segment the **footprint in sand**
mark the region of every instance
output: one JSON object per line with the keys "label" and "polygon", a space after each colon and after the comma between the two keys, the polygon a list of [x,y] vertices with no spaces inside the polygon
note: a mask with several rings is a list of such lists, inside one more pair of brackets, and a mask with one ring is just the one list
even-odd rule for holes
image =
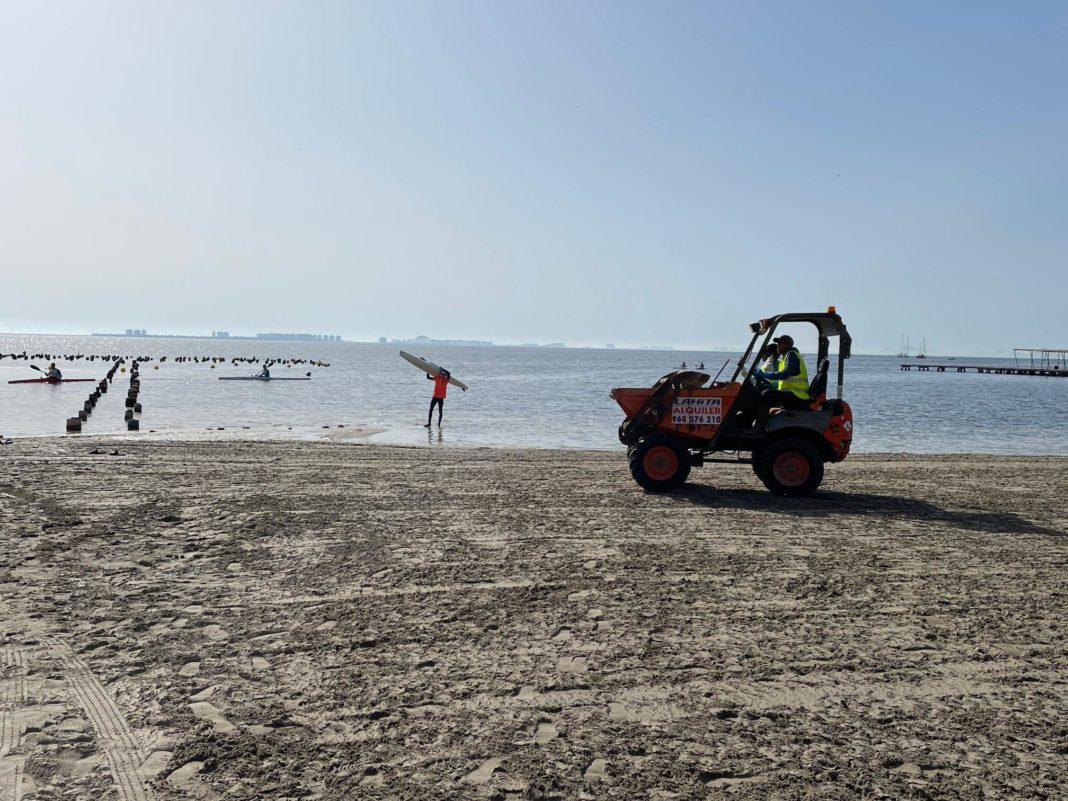
{"label": "footprint in sand", "polygon": [[622,703],[614,702],[609,704],[608,720],[615,722],[624,722],[636,720],[638,716],[633,713]]}
{"label": "footprint in sand", "polygon": [[163,750],[152,752],[142,764],[141,769],[144,774],[150,777],[154,777],[161,773],[166,769],[174,752]]}
{"label": "footprint in sand", "polygon": [[230,635],[224,628],[216,624],[211,624],[202,628],[202,633],[208,638],[217,641],[229,639]]}
{"label": "footprint in sand", "polygon": [[363,775],[359,782],[359,786],[381,787],[384,783],[384,777],[381,771],[376,768],[370,767],[365,770]]}
{"label": "footprint in sand", "polygon": [[557,738],[558,732],[555,726],[552,722],[539,722],[534,740],[538,744],[545,744]]}
{"label": "footprint in sand", "polygon": [[222,715],[222,713],[212,704],[208,702],[195,702],[190,704],[190,709],[195,717],[206,720],[211,723],[214,728],[217,732],[223,733],[235,731],[236,727]]}
{"label": "footprint in sand", "polygon": [[607,763],[605,759],[598,758],[593,760],[587,768],[584,774],[584,780],[590,782],[605,781],[607,778]]}
{"label": "footprint in sand", "polygon": [[203,766],[203,762],[188,762],[167,776],[167,782],[184,791],[192,797],[206,801],[213,801],[223,798],[198,776]]}
{"label": "footprint in sand", "polygon": [[557,670],[561,672],[575,672],[573,673],[587,672],[588,668],[586,657],[580,656],[573,657],[569,656],[565,656],[558,660],[557,666]]}
{"label": "footprint in sand", "polygon": [[492,758],[484,761],[477,768],[466,775],[460,781],[470,784],[484,784],[489,780],[495,770],[502,763],[502,758]]}

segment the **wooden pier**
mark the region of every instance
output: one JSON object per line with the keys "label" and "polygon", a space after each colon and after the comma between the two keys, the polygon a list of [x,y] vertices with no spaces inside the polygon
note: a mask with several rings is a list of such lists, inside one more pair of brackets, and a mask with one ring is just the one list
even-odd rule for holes
{"label": "wooden pier", "polygon": [[902,363],[900,367],[901,371],[910,371],[914,369],[923,372],[949,372],[964,373],[973,371],[979,373],[1003,375],[1052,376],[1068,377],[1068,370],[1058,365],[1046,367],[991,366]]}
{"label": "wooden pier", "polygon": [[[965,373],[971,371],[981,373],[1003,375],[1018,375],[1048,377],[1068,377],[1068,349],[1032,348],[1013,348],[1015,366],[993,366],[902,363],[900,367],[901,371],[911,371],[914,367],[917,371],[928,372],[948,372]],[[1030,363],[1021,365],[1022,360]]]}

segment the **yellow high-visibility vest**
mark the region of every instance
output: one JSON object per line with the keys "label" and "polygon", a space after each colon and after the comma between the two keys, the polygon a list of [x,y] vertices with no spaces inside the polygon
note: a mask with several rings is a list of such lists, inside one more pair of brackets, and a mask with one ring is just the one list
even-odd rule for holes
{"label": "yellow high-visibility vest", "polygon": [[795,353],[798,359],[800,370],[799,374],[780,381],[778,383],[778,389],[789,391],[803,399],[808,399],[808,383],[806,366],[803,358],[797,348],[793,348],[789,351],[780,357],[778,363],[778,371],[782,371],[786,369],[787,359],[789,353]]}

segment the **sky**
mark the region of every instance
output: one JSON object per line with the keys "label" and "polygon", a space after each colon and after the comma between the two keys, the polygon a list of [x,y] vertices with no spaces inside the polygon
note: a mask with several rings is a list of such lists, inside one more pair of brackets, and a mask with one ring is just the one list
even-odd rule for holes
{"label": "sky", "polygon": [[0,331],[75,333],[143,328],[160,333],[289,331],[338,334],[353,340],[417,336],[584,345],[730,347],[747,340],[747,323],[776,313],[837,308],[849,326],[857,353],[897,353],[903,334],[936,354],[1009,355],[1012,347],[1068,347],[1064,302],[1068,291],[1068,5],[1063,2],[547,2],[273,2],[269,0],[36,2],[0,0],[0,272],[5,305]]}

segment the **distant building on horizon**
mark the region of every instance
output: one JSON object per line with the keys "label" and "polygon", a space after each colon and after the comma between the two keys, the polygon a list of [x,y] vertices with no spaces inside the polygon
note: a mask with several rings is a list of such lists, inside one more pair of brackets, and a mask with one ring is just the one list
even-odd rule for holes
{"label": "distant building on horizon", "polygon": [[307,334],[299,333],[273,333],[257,333],[254,338],[259,339],[277,341],[305,341],[328,342],[343,342],[342,338],[338,335]]}
{"label": "distant building on horizon", "polygon": [[192,339],[258,340],[273,341],[328,342],[344,342],[343,338],[339,335],[308,334],[296,333],[259,333],[254,336],[233,335],[228,331],[220,330],[212,331],[210,337],[206,335],[176,334],[149,334],[146,329],[136,329],[126,328],[124,334],[115,334],[92,332],[91,336],[111,336],[144,337],[152,336],[157,338]]}
{"label": "distant building on horizon", "polygon": [[[424,335],[420,335],[410,339],[392,339],[388,341],[392,344],[413,345],[438,345],[461,346],[482,346],[486,347],[495,345],[490,341],[469,340],[453,339],[434,339]],[[385,337],[380,337],[379,343],[383,345],[386,341]]]}

